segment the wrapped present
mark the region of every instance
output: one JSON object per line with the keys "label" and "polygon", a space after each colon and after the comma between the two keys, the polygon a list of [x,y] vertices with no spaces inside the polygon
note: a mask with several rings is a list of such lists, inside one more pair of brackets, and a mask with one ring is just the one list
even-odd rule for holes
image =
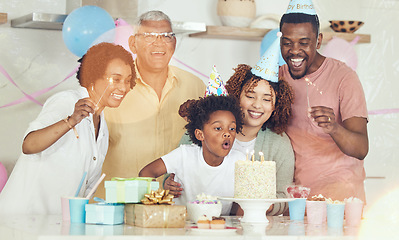
{"label": "wrapped present", "polygon": [[93,204],[86,204],[85,208],[86,212],[86,223],[93,224],[106,224],[111,225],[120,224],[124,223],[124,205],[122,204],[116,204],[100,203],[97,203]]}
{"label": "wrapped present", "polygon": [[145,194],[145,198],[141,202],[144,204],[125,204],[125,223],[128,224],[148,228],[182,228],[185,226],[186,214],[186,207],[178,205],[173,205],[173,195],[169,194],[169,190],[162,190],[160,189],[156,191],[153,191],[149,194]]}
{"label": "wrapped present", "polygon": [[140,177],[136,178],[112,178],[111,181],[105,181],[106,197],[106,202],[111,203],[139,203],[146,193],[150,193],[152,189],[153,190],[157,190],[159,187],[159,182],[153,181],[155,179],[151,178]]}

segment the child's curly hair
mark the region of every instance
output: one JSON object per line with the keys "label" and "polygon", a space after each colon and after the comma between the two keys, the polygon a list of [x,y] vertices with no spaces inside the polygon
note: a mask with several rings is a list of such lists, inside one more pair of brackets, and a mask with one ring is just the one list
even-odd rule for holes
{"label": "child's curly hair", "polygon": [[[294,95],[291,87],[287,82],[282,79],[279,79],[278,83],[267,81],[273,89],[276,95],[276,99],[275,108],[271,116],[262,126],[263,132],[267,128],[276,133],[281,134],[286,131],[290,118],[292,114],[291,104],[293,103]],[[251,66],[244,64],[239,64],[234,70],[235,72],[226,83],[226,89],[230,95],[236,97],[239,101],[242,91],[248,91],[256,87],[258,82],[265,79],[263,79],[251,73]]]}
{"label": "child's curly hair", "polygon": [[225,111],[230,111],[234,115],[236,122],[236,131],[237,133],[241,132],[242,127],[243,123],[243,116],[240,107],[236,98],[229,96],[218,96],[212,95],[204,98],[191,102],[187,110],[188,114],[187,116],[188,120],[188,124],[185,126],[187,130],[189,136],[192,142],[198,146],[202,146],[202,142],[197,139],[195,135],[195,130],[198,129],[203,130],[204,124],[208,122],[211,114],[215,112],[220,110]]}

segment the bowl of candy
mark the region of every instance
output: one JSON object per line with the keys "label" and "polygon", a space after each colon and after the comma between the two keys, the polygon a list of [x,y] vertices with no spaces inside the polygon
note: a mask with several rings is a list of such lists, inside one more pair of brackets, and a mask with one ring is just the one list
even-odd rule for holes
{"label": "bowl of candy", "polygon": [[354,33],[356,31],[363,25],[364,25],[364,22],[360,21],[350,20],[330,20],[330,28],[331,28],[336,32]]}
{"label": "bowl of candy", "polygon": [[200,194],[202,195],[197,195],[196,200],[191,202],[187,202],[187,211],[189,219],[193,222],[196,223],[200,217],[207,216],[208,220],[212,220],[212,217],[220,217],[222,209],[222,204],[216,197],[208,196],[210,195]]}

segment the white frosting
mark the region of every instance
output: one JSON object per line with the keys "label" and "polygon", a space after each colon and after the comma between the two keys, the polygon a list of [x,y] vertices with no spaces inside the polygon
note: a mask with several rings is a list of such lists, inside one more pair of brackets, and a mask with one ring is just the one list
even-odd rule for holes
{"label": "white frosting", "polygon": [[276,198],[276,165],[274,161],[240,161],[235,162],[235,171],[234,194],[234,198],[251,199],[272,199]]}
{"label": "white frosting", "polygon": [[364,202],[360,199],[355,197],[349,197],[351,198],[346,198],[345,197],[344,202],[348,202],[348,203],[352,202],[357,203],[362,203]]}
{"label": "white frosting", "polygon": [[217,200],[217,197],[209,195],[204,194],[206,193],[201,193],[203,194],[200,194],[196,196],[196,200]]}
{"label": "white frosting", "polygon": [[328,204],[344,204],[345,202],[337,200],[332,200],[331,198],[327,198],[326,201]]}

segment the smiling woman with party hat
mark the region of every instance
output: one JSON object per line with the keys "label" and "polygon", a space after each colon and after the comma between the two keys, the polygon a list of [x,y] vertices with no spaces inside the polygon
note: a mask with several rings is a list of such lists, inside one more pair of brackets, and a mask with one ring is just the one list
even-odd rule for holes
{"label": "smiling woman with party hat", "polygon": [[[285,187],[293,183],[294,165],[294,156],[290,141],[284,131],[285,131],[291,116],[291,104],[293,100],[292,90],[288,84],[278,76],[279,44],[280,38],[278,37],[266,51],[256,65],[252,69],[250,66],[243,64],[238,65],[232,77],[227,81],[226,86],[228,93],[238,99],[244,116],[244,123],[242,132],[237,135],[233,148],[244,153],[253,151],[258,152],[263,152],[265,159],[276,162],[276,194],[278,198],[286,198],[285,191]],[[270,207],[266,214],[271,215],[278,215],[284,213],[288,208],[288,204],[284,203],[276,203]],[[236,210],[238,215],[242,215],[241,208]]]}
{"label": "smiling woman with party hat", "polygon": [[292,106],[292,120],[287,128],[287,134],[290,138],[295,154],[295,183],[311,188],[311,195],[321,194],[336,200],[344,200],[344,198],[355,197],[365,200],[364,180],[365,176],[363,161],[368,152],[368,139],[367,128],[368,116],[365,98],[361,83],[355,71],[342,62],[322,55],[318,52],[322,42],[323,35],[320,31],[319,20],[311,0],[292,0],[280,22],[280,31],[282,32],[281,45],[282,56],[287,64],[282,66],[278,74],[292,86],[295,96],[295,101]]}

